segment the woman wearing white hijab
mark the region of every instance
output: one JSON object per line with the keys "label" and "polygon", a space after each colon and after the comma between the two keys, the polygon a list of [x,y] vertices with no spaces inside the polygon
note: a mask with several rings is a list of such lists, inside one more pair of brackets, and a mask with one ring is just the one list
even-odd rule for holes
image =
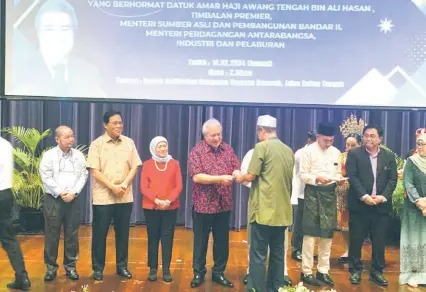
{"label": "woman wearing white hijab", "polygon": [[426,284],[426,135],[419,129],[416,134],[416,153],[409,157],[405,166],[403,176],[403,182],[407,192],[402,213],[402,225],[400,247],[400,283],[409,285],[413,287]]}
{"label": "woman wearing white hijab", "polygon": [[162,253],[163,279],[166,282],[172,282],[172,277],[170,271],[170,265],[172,253],[174,233],[177,216],[177,210],[180,206],[179,196],[182,190],[182,176],[180,167],[178,161],[173,159],[168,153],[168,143],[165,137],[157,136],[150,142],[150,151],[153,157],[143,164],[140,187],[143,198],[142,203],[147,224],[148,240],[148,265],[150,269],[148,280],[153,281],[157,281],[158,257],[158,250],[159,242],[161,239]]}

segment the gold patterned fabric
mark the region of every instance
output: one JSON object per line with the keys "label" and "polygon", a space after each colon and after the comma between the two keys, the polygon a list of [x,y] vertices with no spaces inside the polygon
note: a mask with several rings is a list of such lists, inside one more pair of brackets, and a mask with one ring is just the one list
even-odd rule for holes
{"label": "gold patterned fabric", "polygon": [[[347,199],[349,187],[348,181],[345,181],[343,185],[337,186],[336,190],[337,198],[337,229],[344,231],[348,231],[349,229],[348,220],[349,222],[349,213],[347,204],[348,200]],[[343,177],[347,176],[346,175],[346,171],[345,167],[347,156],[347,152],[341,153],[341,165],[342,169],[341,172]]]}
{"label": "gold patterned fabric", "polygon": [[330,185],[320,186],[306,185],[305,191],[304,208],[302,223],[303,234],[314,237],[327,238],[333,238],[333,234],[336,229],[337,225],[336,193],[336,184],[332,184]]}

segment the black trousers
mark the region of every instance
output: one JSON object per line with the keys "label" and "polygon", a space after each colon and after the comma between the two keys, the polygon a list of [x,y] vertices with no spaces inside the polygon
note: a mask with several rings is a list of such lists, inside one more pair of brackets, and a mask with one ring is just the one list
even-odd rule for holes
{"label": "black trousers", "polygon": [[193,266],[194,274],[200,274],[204,276],[206,272],[206,257],[210,232],[212,230],[213,238],[213,253],[214,265],[212,269],[212,275],[223,275],[226,268],[229,255],[229,226],[230,212],[223,212],[212,214],[204,214],[193,211],[193,231],[194,235],[193,258]]}
{"label": "black trousers", "polygon": [[[251,230],[250,259],[249,275],[247,287],[247,292],[258,291],[277,292],[279,288],[284,286],[284,240],[286,227],[266,226],[255,222],[250,225]],[[265,286],[266,260],[268,249],[270,249],[267,279]]]}
{"label": "black trousers", "polygon": [[173,242],[177,216],[177,209],[173,210],[156,210],[144,209],[144,214],[147,222],[148,244],[148,266],[152,269],[158,269],[158,253],[159,243],[161,239],[162,257],[162,265],[163,271],[169,271],[172,256]]}
{"label": "black trousers", "polygon": [[362,247],[366,236],[370,233],[372,244],[372,269],[380,273],[383,273],[385,262],[385,251],[387,228],[388,218],[388,214],[380,214],[376,212],[364,213],[358,213],[350,211],[349,216],[349,235],[350,239],[349,252],[349,269],[351,273],[356,271],[363,272],[363,264],[361,258]]}
{"label": "black trousers", "polygon": [[302,250],[303,240],[302,224],[304,209],[304,199],[299,198],[298,201],[298,205],[293,207],[295,207],[295,211],[294,222],[292,230],[292,239],[291,244],[293,253]]}
{"label": "black trousers", "polygon": [[60,197],[55,198],[50,194],[45,194],[44,197],[43,210],[45,221],[44,250],[44,261],[47,268],[50,271],[56,272],[58,270],[57,257],[61,231],[61,227],[63,226],[64,236],[64,258],[63,262],[65,270],[69,271],[76,268],[76,263],[79,253],[79,242],[78,233],[80,222],[80,202],[79,198],[75,198],[71,203],[65,203]]}
{"label": "black trousers", "polygon": [[6,252],[10,262],[15,272],[16,279],[25,278],[27,275],[21,249],[16,239],[12,223],[13,222],[12,215],[12,210],[14,203],[14,198],[11,189],[0,190],[0,241],[3,248]]}
{"label": "black trousers", "polygon": [[116,256],[116,268],[127,268],[128,262],[129,226],[133,203],[124,203],[122,204],[100,205],[93,205],[92,241],[92,267],[93,271],[99,271],[103,272],[105,266],[106,240],[107,236],[112,219],[114,223],[115,238]]}

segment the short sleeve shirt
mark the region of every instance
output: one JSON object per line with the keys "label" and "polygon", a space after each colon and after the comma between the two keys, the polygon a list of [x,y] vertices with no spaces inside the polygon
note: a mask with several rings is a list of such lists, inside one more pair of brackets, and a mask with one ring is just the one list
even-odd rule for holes
{"label": "short sleeve shirt", "polygon": [[[106,134],[91,142],[87,162],[87,168],[95,169],[99,171],[110,181],[116,184],[120,184],[125,180],[131,169],[141,165],[142,163],[133,140],[123,135],[122,135],[115,141]],[[104,205],[133,202],[132,185],[129,185],[124,195],[122,196],[117,196],[108,188],[94,178],[93,177],[92,186],[93,205]]]}
{"label": "short sleeve shirt", "polygon": [[248,217],[249,223],[256,222],[263,225],[274,226],[290,226],[292,223],[292,209],[290,200],[292,185],[292,181],[294,162],[295,161],[293,151],[286,145],[277,138],[273,138],[256,144],[252,158],[247,172],[256,176],[252,184],[249,200],[249,206]]}
{"label": "short sleeve shirt", "polygon": [[[233,171],[239,169],[240,165],[238,159],[231,146],[225,143],[221,143],[219,147],[215,149],[202,140],[191,151],[189,157],[189,166],[190,176],[192,177],[198,174],[204,174],[216,176],[223,175],[232,175]],[[232,185],[227,186],[219,184],[214,184],[206,185],[193,182],[192,195],[192,200],[194,211],[200,213],[211,214],[228,211],[232,210],[233,203],[232,198]]]}

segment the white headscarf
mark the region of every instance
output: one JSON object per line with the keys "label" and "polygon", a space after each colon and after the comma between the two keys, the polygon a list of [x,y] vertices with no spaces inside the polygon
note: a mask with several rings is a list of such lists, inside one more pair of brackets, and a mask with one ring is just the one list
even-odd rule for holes
{"label": "white headscarf", "polygon": [[152,159],[157,162],[162,163],[166,163],[172,159],[172,156],[167,154],[167,156],[165,157],[161,157],[156,154],[156,147],[160,142],[164,142],[168,144],[166,137],[158,136],[154,138],[153,138],[151,142],[150,143],[150,151],[152,155]]}
{"label": "white headscarf", "polygon": [[[425,174],[426,174],[426,156],[422,156],[417,153],[416,153],[409,157],[416,166]],[[421,140],[424,143],[426,143],[426,134],[422,134],[418,136],[416,140],[417,141]]]}

